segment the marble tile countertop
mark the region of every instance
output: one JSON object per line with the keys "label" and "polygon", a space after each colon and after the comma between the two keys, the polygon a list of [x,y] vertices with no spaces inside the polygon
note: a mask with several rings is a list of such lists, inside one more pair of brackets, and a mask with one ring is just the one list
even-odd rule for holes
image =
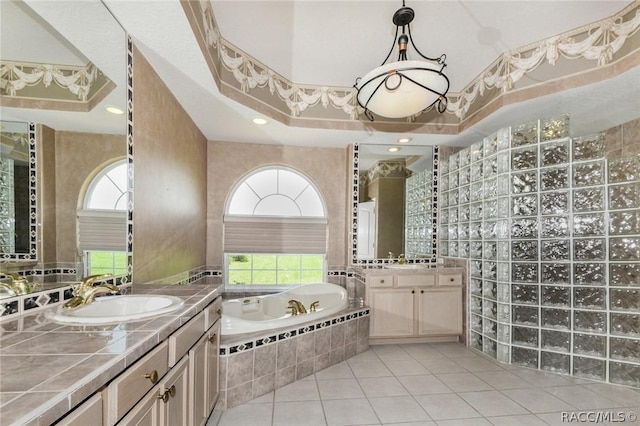
{"label": "marble tile countertop", "polygon": [[[452,267],[445,267],[443,266],[433,267],[410,266],[406,268],[389,268],[385,267],[375,268],[370,268],[354,267],[354,271],[355,271],[363,275],[387,275],[391,274],[393,275],[397,274],[408,275],[435,274],[443,274],[460,273],[464,272],[464,268],[451,266]],[[415,264],[406,264],[409,265],[417,265]]]}
{"label": "marble tile countertop", "polygon": [[49,425],[85,399],[100,390],[103,386],[203,309],[221,293],[220,285],[191,284],[183,286],[133,285],[131,294],[161,294],[177,296],[184,299],[185,305],[178,310],[166,315],[109,325],[92,326],[63,325],[47,320],[43,311],[0,323],[0,422],[3,426],[14,425]]}

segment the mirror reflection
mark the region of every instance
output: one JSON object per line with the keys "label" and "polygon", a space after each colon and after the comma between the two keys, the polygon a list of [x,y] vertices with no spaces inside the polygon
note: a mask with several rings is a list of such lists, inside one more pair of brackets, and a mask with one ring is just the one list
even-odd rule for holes
{"label": "mirror reflection", "polygon": [[433,148],[429,146],[397,145],[374,145],[360,144],[359,149],[358,169],[359,183],[358,198],[357,257],[360,261],[387,258],[397,259],[401,254],[408,259],[423,257],[432,257],[432,226]]}
{"label": "mirror reflection", "polygon": [[[26,276],[31,288],[48,289],[55,286],[66,285],[93,271],[103,272],[113,266],[114,276],[126,272],[126,236],[125,215],[121,207],[126,201],[108,209],[91,207],[86,200],[96,196],[94,185],[113,168],[123,163],[127,153],[126,136],[126,34],[102,2],[44,2],[32,0],[0,2],[1,28],[2,94],[0,98],[2,121],[1,179],[5,180],[5,163],[13,162],[14,190],[22,185],[17,180],[22,162],[19,149],[22,145],[18,130],[28,123],[36,123],[37,177],[37,203],[30,214],[14,196],[14,212],[0,204],[0,273],[0,298],[12,291],[1,291]],[[24,261],[23,235],[29,243],[37,240],[37,254],[29,261]],[[95,221],[109,222],[114,232],[106,238],[97,236],[93,231],[106,228]],[[111,195],[118,190],[122,200],[127,185],[117,180],[117,188],[102,188]],[[37,222],[37,232],[23,232],[22,220]],[[119,115],[107,111],[113,107],[120,109]],[[14,233],[13,243],[4,237]],[[13,223],[15,229],[4,232]]]}

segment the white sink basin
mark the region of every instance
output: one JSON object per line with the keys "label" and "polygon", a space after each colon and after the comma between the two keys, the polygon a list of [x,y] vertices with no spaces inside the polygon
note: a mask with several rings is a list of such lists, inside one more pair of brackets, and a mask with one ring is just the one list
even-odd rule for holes
{"label": "white sink basin", "polygon": [[105,324],[142,319],[171,312],[183,306],[184,302],[180,297],[161,295],[121,295],[96,298],[93,303],[76,309],[65,309],[61,306],[46,313],[47,318],[60,323],[85,324]]}
{"label": "white sink basin", "polygon": [[390,269],[425,269],[425,266],[416,264],[391,264],[389,265],[385,265],[385,268]]}

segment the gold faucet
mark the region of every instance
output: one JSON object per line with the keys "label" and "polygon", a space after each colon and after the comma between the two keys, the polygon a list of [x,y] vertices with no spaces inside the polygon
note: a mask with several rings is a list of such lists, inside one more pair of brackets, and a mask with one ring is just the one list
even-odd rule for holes
{"label": "gold faucet", "polygon": [[310,312],[316,312],[317,308],[319,305],[319,301],[314,301],[310,306]]}
{"label": "gold faucet", "polygon": [[404,254],[400,254],[398,257],[398,264],[406,264],[406,259]]}
{"label": "gold faucet", "polygon": [[112,277],[112,274],[99,274],[86,277],[78,284],[72,287],[74,297],[64,304],[64,308],[70,309],[75,308],[92,303],[98,294],[109,294],[114,295],[119,293],[119,289],[114,285],[106,283],[95,285],[97,281]]}
{"label": "gold faucet", "polygon": [[0,282],[0,288],[4,288],[11,296],[15,296],[28,294],[35,290],[38,284],[31,285],[26,278],[16,273],[8,273],[0,272],[0,278],[8,278],[11,282]]}
{"label": "gold faucet", "polygon": [[293,299],[294,300],[289,300],[289,307],[294,306],[295,306],[296,309],[298,314],[306,314],[307,312],[306,308],[304,306],[300,301]]}
{"label": "gold faucet", "polygon": [[389,263],[393,263],[394,257],[393,251],[392,253],[391,250],[388,254],[388,258],[391,262]]}

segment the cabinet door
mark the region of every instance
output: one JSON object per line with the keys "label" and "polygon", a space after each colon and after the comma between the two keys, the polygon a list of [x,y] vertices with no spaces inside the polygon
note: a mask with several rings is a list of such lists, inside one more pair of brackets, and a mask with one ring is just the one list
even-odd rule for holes
{"label": "cabinet door", "polygon": [[393,337],[410,336],[414,334],[414,289],[370,289],[369,303],[371,310],[370,337]]}
{"label": "cabinet door", "polygon": [[161,396],[161,390],[160,386],[157,386],[144,396],[134,407],[118,424],[118,426],[156,426],[160,425],[160,410],[163,403],[160,398]]}
{"label": "cabinet door", "polygon": [[462,333],[462,288],[451,289],[431,290],[419,289],[419,335],[456,335]]}
{"label": "cabinet door", "polygon": [[57,424],[67,426],[84,426],[90,424],[102,424],[103,412],[102,405],[103,403],[101,394],[97,393],[86,401],[80,406],[76,408]]}
{"label": "cabinet door", "polygon": [[189,400],[190,396],[189,391],[188,356],[181,359],[170,371],[165,377],[161,384],[161,394],[168,392],[168,397],[165,402],[161,402],[160,413],[161,420],[160,424],[165,426],[184,425],[189,425]]}
{"label": "cabinet door", "polygon": [[191,424],[195,426],[199,426],[205,423],[207,419],[207,387],[208,383],[207,370],[207,363],[208,335],[205,334],[189,352],[189,372],[190,388],[193,393],[191,400],[190,414],[191,418]]}
{"label": "cabinet door", "polygon": [[207,334],[208,339],[207,352],[207,375],[208,379],[207,404],[206,410],[207,416],[211,413],[218,398],[219,390],[219,364],[220,342],[220,330],[221,324],[219,320],[209,331]]}

